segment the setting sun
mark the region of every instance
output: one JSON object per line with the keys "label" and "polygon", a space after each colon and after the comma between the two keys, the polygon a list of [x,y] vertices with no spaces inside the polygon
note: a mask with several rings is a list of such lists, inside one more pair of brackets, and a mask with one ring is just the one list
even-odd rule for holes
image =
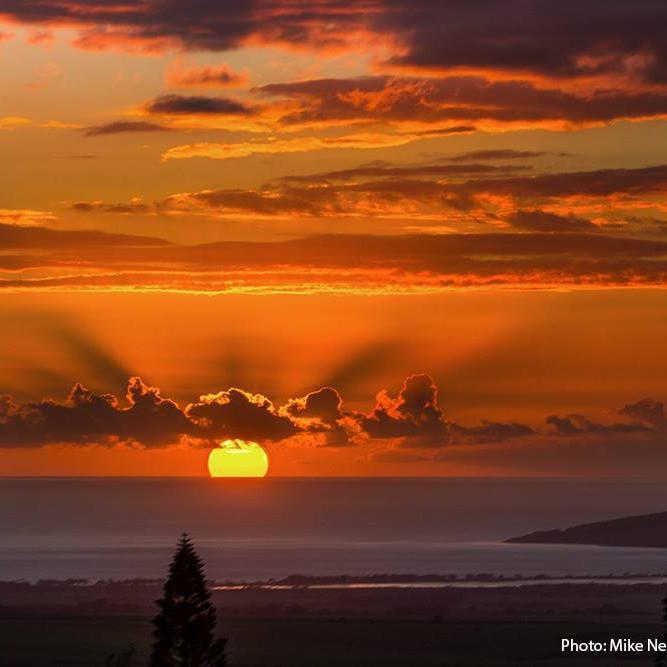
{"label": "setting sun", "polygon": [[237,439],[223,441],[218,448],[212,450],[209,455],[208,462],[210,477],[263,477],[267,474],[269,462],[268,457],[264,449],[258,443]]}

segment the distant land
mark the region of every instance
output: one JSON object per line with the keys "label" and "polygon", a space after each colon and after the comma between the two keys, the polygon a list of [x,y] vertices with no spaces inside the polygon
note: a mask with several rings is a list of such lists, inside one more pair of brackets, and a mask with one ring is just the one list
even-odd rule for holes
{"label": "distant land", "polygon": [[627,517],[591,523],[577,525],[568,528],[539,531],[505,540],[506,543],[561,544],[574,544],[625,547],[667,548],[667,512],[658,513]]}

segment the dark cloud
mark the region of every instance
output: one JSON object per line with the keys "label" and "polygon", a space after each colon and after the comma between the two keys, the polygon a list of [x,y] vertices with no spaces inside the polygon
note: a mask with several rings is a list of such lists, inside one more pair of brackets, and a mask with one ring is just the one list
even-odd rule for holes
{"label": "dark cloud", "polygon": [[239,86],[245,82],[245,76],[237,73],[224,65],[216,67],[205,67],[196,69],[184,70],[173,70],[168,75],[168,83],[172,86],[184,88],[223,88]]}
{"label": "dark cloud", "polygon": [[96,394],[79,384],[75,385],[64,403],[47,400],[19,405],[10,397],[0,399],[0,447],[36,447],[54,443],[111,445],[120,442],[128,442],[147,447],[160,447],[180,442],[184,438],[196,441],[230,438],[277,440],[296,434],[299,429],[288,417],[279,414],[267,398],[234,388],[212,395],[207,395],[182,409],[172,400],[162,397],[158,388],[148,386],[137,377],[129,379],[125,404],[111,394]]}
{"label": "dark cloud", "polygon": [[244,439],[279,440],[296,434],[297,428],[292,420],[278,413],[269,399],[261,395],[249,393],[236,387],[229,390],[203,396],[195,403],[188,405],[185,412],[187,416],[208,432]]}
{"label": "dark cloud", "polygon": [[624,226],[634,231],[643,231],[659,235],[667,234],[667,220],[653,216],[639,215],[626,215],[624,218]]}
{"label": "dark cloud", "polygon": [[384,40],[398,48],[387,64],[411,69],[492,71],[517,77],[529,74],[557,79],[624,74],[650,82],[667,81],[667,53],[662,32],[667,19],[667,8],[658,0],[630,3],[625,0],[589,0],[585,3],[568,0],[555,4],[546,0],[533,0],[528,5],[520,0],[498,3],[491,0],[451,0],[443,3],[430,0],[367,0],[361,4],[345,0],[322,0],[316,3],[295,2],[216,0],[198,0],[195,11],[177,0],[124,3],[120,12],[112,2],[93,0],[23,2],[19,0],[5,0],[1,12],[11,20],[42,26],[72,25],[80,29],[78,44],[84,48],[122,47],[149,50],[176,48],[221,52],[248,43],[282,44],[314,48],[358,48],[360,43]]}
{"label": "dark cloud", "polygon": [[83,213],[98,212],[102,213],[133,214],[142,214],[150,212],[154,209],[144,202],[138,201],[133,201],[121,203],[111,203],[99,202],[81,201],[79,202],[74,202],[69,206],[71,210]]}
{"label": "dark cloud", "polygon": [[385,390],[377,395],[377,403],[371,414],[362,420],[362,427],[372,438],[390,438],[431,435],[435,436],[442,435],[447,427],[443,415],[438,405],[438,390],[432,379],[427,375],[415,375],[407,378],[397,396],[391,397]]}
{"label": "dark cloud", "polygon": [[644,398],[635,403],[624,406],[619,412],[622,415],[630,418],[642,424],[645,424],[654,428],[662,430],[667,430],[667,412],[666,414],[664,403],[650,398]]}
{"label": "dark cloud", "polygon": [[326,425],[334,425],[337,421],[343,417],[342,406],[342,399],[337,390],[331,387],[324,387],[316,391],[308,393],[305,397],[297,399],[292,399],[283,407],[284,412],[294,418],[309,419],[315,419]]}
{"label": "dark cloud", "polygon": [[183,46],[190,49],[223,50],[236,47],[245,39],[257,32],[258,25],[252,14],[256,11],[255,2],[241,3],[232,0],[203,0],[198,3],[196,12],[176,0],[141,2],[131,1],[123,6],[124,11],[114,11],[116,3],[103,0],[84,0],[64,4],[56,0],[43,0],[33,3],[26,3],[19,0],[11,0],[3,3],[2,10],[3,14],[15,20],[31,24],[55,25],[64,24],[79,26],[81,32],[77,44],[84,48],[96,49],[137,46],[145,49]]}
{"label": "dark cloud", "polygon": [[634,75],[649,81],[664,82],[666,75],[667,50],[661,37],[661,27],[667,19],[667,8],[657,0],[631,4],[624,0],[592,0],[583,4],[570,0],[555,5],[547,0],[534,0],[528,5],[517,0],[499,4],[490,0],[460,0],[444,3],[421,0],[408,3],[404,0],[390,0],[377,22],[387,29],[404,36],[407,48],[403,54],[390,58],[394,65],[438,70],[450,68],[489,70],[511,73],[519,77],[529,72],[555,78],[575,78],[612,73],[627,73],[635,64]]}
{"label": "dark cloud", "polygon": [[161,95],[146,105],[146,111],[152,114],[169,115],[249,115],[253,110],[241,102],[232,99],[220,97],[170,95]]}
{"label": "dark cloud", "polygon": [[[367,219],[381,217],[408,222],[413,212],[430,221],[464,221],[470,233],[379,236],[346,234],[314,236],[280,242],[223,242],[189,246],[172,245],[158,239],[88,231],[72,232],[33,226],[0,225],[0,266],[9,269],[56,266],[71,267],[70,273],[26,280],[21,276],[4,276],[0,287],[45,287],[124,285],[154,285],[188,290],[186,271],[199,289],[226,290],[228,284],[211,280],[212,272],[227,272],[230,286],[237,278],[232,271],[244,271],[243,282],[254,280],[247,271],[257,269],[266,283],[273,268],[282,272],[281,281],[288,281],[286,270],[292,270],[295,283],[303,284],[302,268],[315,266],[341,272],[339,279],[332,273],[312,277],[315,282],[358,281],[360,287],[371,272],[386,271],[383,280],[398,284],[427,284],[431,287],[495,285],[663,285],[667,277],[667,244],[616,211],[617,206],[645,208],[653,199],[658,207],[667,195],[667,165],[632,169],[611,169],[508,177],[503,173],[484,178],[461,177],[460,169],[504,169],[504,165],[471,164],[420,165],[367,164],[362,167],[273,182],[257,189],[224,189],[176,194],[156,203],[137,199],[124,202],[81,201],[70,205],[73,210],[84,213],[172,215],[179,214],[233,218],[238,214],[280,218]],[[571,206],[595,216],[595,224],[584,215],[562,212]],[[85,265],[114,270],[83,275]],[[122,255],[111,250],[117,245],[127,246]],[[504,224],[513,228],[511,234],[498,229]],[[88,248],[84,258],[77,249]],[[352,279],[349,268],[358,272]]]}
{"label": "dark cloud", "polygon": [[158,124],[145,121],[116,121],[110,123],[84,128],[83,132],[85,136],[98,136],[113,135],[125,133],[145,133],[166,132],[170,131],[170,128]]}
{"label": "dark cloud", "polygon": [[430,376],[422,374],[408,377],[397,395],[393,398],[385,391],[378,393],[376,406],[370,414],[359,419],[362,428],[370,437],[379,439],[398,438],[402,439],[400,446],[408,448],[435,448],[457,444],[473,444],[496,443],[535,434],[534,430],[526,425],[518,423],[503,423],[484,421],[478,426],[466,427],[447,419],[438,404],[438,388]]}
{"label": "dark cloud", "polygon": [[607,434],[620,433],[630,433],[647,430],[646,427],[636,423],[625,423],[605,424],[597,423],[583,415],[575,414],[571,414],[562,417],[553,415],[546,418],[546,423],[553,428],[554,432],[560,435],[591,434],[592,433]]}
{"label": "dark cloud", "polygon": [[162,447],[177,443],[187,443],[194,447],[209,446],[215,441],[238,438],[263,442],[276,442],[293,438],[291,446],[316,447],[370,446],[373,461],[401,463],[458,460],[474,457],[478,464],[492,463],[521,451],[524,458],[518,468],[539,464],[546,448],[550,453],[554,443],[573,452],[596,452],[600,456],[624,459],[638,447],[651,456],[657,454],[656,444],[663,444],[667,425],[663,403],[645,398],[619,410],[629,421],[603,423],[581,414],[547,417],[546,428],[536,429],[517,421],[504,422],[485,420],[468,427],[446,417],[439,404],[439,390],[431,376],[420,374],[408,377],[395,395],[383,390],[377,395],[375,407],[369,413],[346,410],[339,392],[331,387],[323,387],[277,407],[265,396],[237,388],[205,395],[183,408],[137,377],[130,378],[124,402],[111,394],[97,394],[76,383],[64,403],[48,399],[20,404],[9,396],[0,396],[0,448],[33,448],[51,444],[112,446],[121,443],[148,448]]}
{"label": "dark cloud", "polygon": [[65,403],[59,403],[49,400],[18,405],[6,397],[0,415],[0,445],[7,447],[32,447],[55,443],[86,444],[113,444],[120,441],[136,442],[148,447],[163,445],[167,442],[177,442],[182,434],[192,434],[196,429],[174,402],[160,396],[159,389],[145,386],[139,378],[132,378],[128,385],[127,406],[122,406],[115,396],[108,394],[96,395],[78,384],[74,386]]}
{"label": "dark cloud", "polygon": [[566,216],[541,210],[547,202],[561,207],[563,198],[572,197],[595,199],[612,215],[619,199],[630,205],[638,198],[667,197],[667,165],[632,169],[611,169],[516,176],[506,173],[521,170],[521,166],[472,164],[466,165],[404,165],[372,164],[349,169],[281,179],[256,190],[223,189],[173,195],[157,205],[163,209],[187,210],[189,206],[196,210],[203,204],[215,211],[251,212],[263,215],[279,215],[287,213],[319,217],[399,215],[403,207],[437,216],[453,212],[469,213],[482,220],[491,214],[493,220],[497,219],[489,198],[500,196],[509,198],[515,210],[508,214],[513,227],[531,231],[596,231],[597,227],[582,217]]}
{"label": "dark cloud", "polygon": [[368,178],[416,178],[423,177],[435,179],[443,178],[452,179],[458,178],[500,175],[516,172],[530,171],[531,167],[519,165],[496,165],[471,163],[469,164],[432,164],[398,165],[387,164],[377,165],[363,165],[359,167],[304,176],[290,176],[280,179],[287,182],[300,183],[331,181],[350,181]]}
{"label": "dark cloud", "polygon": [[595,232],[600,231],[599,227],[587,219],[571,215],[565,216],[539,210],[519,210],[505,218],[513,228],[517,229],[535,232]]}
{"label": "dark cloud", "polygon": [[315,216],[326,207],[335,204],[335,192],[328,192],[323,189],[311,189],[286,187],[277,192],[268,189],[264,190],[247,190],[233,189],[204,191],[190,194],[186,197],[176,196],[168,198],[163,202],[159,204],[160,208],[168,210],[188,205],[188,201],[192,196],[192,202],[198,205],[204,205],[213,209],[226,210],[241,212],[250,212],[261,215],[279,215],[288,213]]}
{"label": "dark cloud", "polygon": [[520,151],[509,149],[495,149],[491,150],[480,150],[463,153],[453,156],[448,156],[442,159],[452,162],[467,162],[487,160],[523,160],[539,158],[546,156],[553,155],[563,157],[569,155],[565,153],[553,153],[541,151]]}
{"label": "dark cloud", "polygon": [[[303,288],[304,270],[308,269],[314,289],[319,283],[327,291],[340,283],[361,288],[373,284],[381,270],[381,285],[429,287],[508,285],[596,285],[615,286],[662,285],[667,279],[667,242],[587,233],[505,233],[378,236],[364,235],[323,235],[277,242],[221,242],[195,246],[161,245],[155,239],[88,232],[59,232],[37,228],[0,227],[0,243],[5,237],[7,253],[0,256],[0,263],[12,268],[67,266],[71,270],[67,274],[25,279],[19,275],[0,278],[0,287],[31,288],[77,286],[159,286],[164,289],[225,291],[239,284],[260,289],[265,285],[287,290],[292,283]],[[83,270],[87,265],[99,269],[92,274]],[[123,245],[123,254],[113,251]],[[312,274],[312,267],[322,271]],[[79,250],[86,247],[85,257]]]}
{"label": "dark cloud", "polygon": [[24,227],[0,223],[0,248],[13,249],[51,249],[64,248],[71,249],[85,247],[98,247],[105,248],[117,246],[166,246],[170,243],[160,238],[134,235],[115,234],[98,231],[87,230],[83,231],[64,231],[34,226]]}
{"label": "dark cloud", "polygon": [[300,108],[282,117],[280,122],[285,125],[302,125],[335,122],[417,122],[435,124],[456,122],[539,123],[549,126],[563,122],[576,125],[597,124],[624,118],[662,117],[667,114],[667,93],[658,90],[632,91],[605,88],[580,94],[552,87],[539,86],[527,81],[492,81],[480,76],[450,76],[443,78],[394,77],[377,75],[343,79],[320,79],[264,85],[255,90],[266,95],[287,99],[300,104]]}
{"label": "dark cloud", "polygon": [[361,434],[361,430],[356,417],[344,411],[342,398],[337,390],[328,386],[309,393],[302,397],[289,400],[280,410],[281,414],[289,416],[299,427],[303,431],[315,434],[318,438],[316,445],[328,447],[344,447],[356,444]]}
{"label": "dark cloud", "polygon": [[529,427],[514,423],[503,424],[485,421],[479,426],[465,427],[446,420],[437,403],[437,387],[428,375],[416,375],[408,378],[396,398],[383,391],[377,397],[377,404],[370,414],[344,411],[341,395],[332,387],[324,387],[276,408],[267,397],[237,388],[201,396],[198,401],[181,408],[172,400],[163,397],[158,388],[148,386],[135,376],[128,383],[125,405],[112,394],[97,394],[76,383],[64,404],[49,400],[18,405],[10,396],[0,398],[0,447],[35,447],[55,443],[111,445],[122,441],[149,447],[165,446],[188,439],[194,442],[231,438],[265,441],[276,441],[302,434],[318,435],[317,446],[349,446],[366,439],[401,439],[404,446],[430,448],[456,443],[482,443],[502,441],[534,433]]}
{"label": "dark cloud", "polygon": [[449,444],[482,444],[497,443],[532,435],[536,433],[530,426],[516,422],[505,423],[482,420],[480,426],[467,427],[456,424],[450,424],[449,429]]}
{"label": "dark cloud", "polygon": [[641,196],[654,195],[663,195],[667,193],[667,164],[634,169],[626,168],[544,174],[528,177],[469,181],[464,187],[471,192],[483,192],[513,196],[520,199],[525,198],[545,199],[580,195],[592,197],[604,197],[621,194]]}

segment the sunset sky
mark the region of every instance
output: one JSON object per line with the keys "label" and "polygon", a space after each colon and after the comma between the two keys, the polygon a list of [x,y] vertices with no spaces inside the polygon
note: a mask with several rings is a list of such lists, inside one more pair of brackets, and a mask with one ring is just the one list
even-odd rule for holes
{"label": "sunset sky", "polygon": [[205,475],[209,450],[223,439],[258,441],[269,452],[271,475],[467,475],[662,476],[667,462],[667,295],[667,5],[659,0],[564,2],[541,0],[310,0],[0,0],[0,475]]}

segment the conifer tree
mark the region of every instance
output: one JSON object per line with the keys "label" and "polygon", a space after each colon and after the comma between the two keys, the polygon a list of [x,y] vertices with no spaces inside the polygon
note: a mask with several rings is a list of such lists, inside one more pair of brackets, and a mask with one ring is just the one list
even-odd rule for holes
{"label": "conifer tree", "polygon": [[226,665],[225,648],[226,638],[215,638],[216,613],[210,599],[210,594],[207,588],[202,563],[189,537],[184,532],[177,546],[164,587],[163,597],[156,602],[160,610],[153,620],[154,627],[154,643],[150,663],[151,667],[222,667]]}

